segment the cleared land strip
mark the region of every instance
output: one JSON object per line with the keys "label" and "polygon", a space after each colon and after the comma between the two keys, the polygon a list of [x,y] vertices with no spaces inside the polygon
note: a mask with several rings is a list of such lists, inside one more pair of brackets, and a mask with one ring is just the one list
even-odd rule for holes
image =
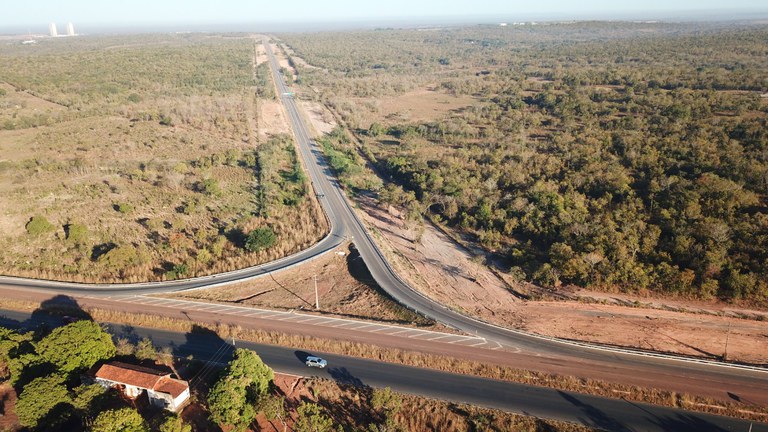
{"label": "cleared land strip", "polygon": [[[128,303],[200,311],[217,314],[256,318],[264,318],[306,325],[338,328],[342,327],[350,330],[431,341],[449,344],[459,344],[479,348],[483,348],[495,350],[504,349],[501,345],[493,341],[488,341],[480,337],[452,334],[393,325],[354,320],[343,318],[321,316],[293,311],[286,312],[231,305],[215,304],[185,300],[172,299],[144,296],[116,296],[111,299]],[[86,296],[86,298],[98,298]]]}

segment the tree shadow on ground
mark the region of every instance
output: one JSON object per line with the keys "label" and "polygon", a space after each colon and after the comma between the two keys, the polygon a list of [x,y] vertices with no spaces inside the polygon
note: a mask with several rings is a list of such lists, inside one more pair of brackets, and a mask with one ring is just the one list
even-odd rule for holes
{"label": "tree shadow on ground", "polygon": [[576,395],[569,394],[558,390],[557,393],[564,399],[580,409],[587,417],[579,419],[581,423],[600,429],[607,430],[614,432],[630,432],[630,430],[616,419],[611,417],[601,410],[587,403],[582,402]]}
{"label": "tree shadow on ground", "polygon": [[361,388],[366,386],[364,384],[359,378],[354,376],[347,368],[343,367],[338,368],[336,367],[328,368],[328,372],[332,379],[338,383],[344,385],[349,385]]}
{"label": "tree shadow on ground", "polygon": [[243,249],[246,243],[247,238],[247,234],[243,230],[239,228],[233,228],[225,232],[225,237],[238,248]]}
{"label": "tree shadow on ground", "polygon": [[69,323],[80,320],[93,320],[92,316],[81,307],[75,298],[65,295],[57,295],[42,302],[39,307],[32,312],[30,320],[34,322],[42,322],[55,323],[59,325]]}
{"label": "tree shadow on ground", "polygon": [[115,243],[110,242],[106,243],[103,243],[93,246],[91,253],[91,260],[94,261],[98,260],[102,256],[118,246]]}
{"label": "tree shadow on ground", "polygon": [[652,412],[637,403],[624,399],[623,400],[628,404],[642,411],[647,414],[651,423],[658,425],[664,431],[689,432],[708,431],[715,432],[725,432],[725,429],[710,422],[700,417],[689,414],[676,412],[663,415],[659,415]]}

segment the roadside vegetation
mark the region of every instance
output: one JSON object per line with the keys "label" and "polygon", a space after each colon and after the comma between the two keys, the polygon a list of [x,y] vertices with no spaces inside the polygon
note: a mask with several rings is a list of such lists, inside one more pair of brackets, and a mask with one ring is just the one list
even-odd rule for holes
{"label": "roadside vegetation", "polygon": [[[122,337],[114,338],[99,325],[83,316],[82,320],[51,330],[44,327],[24,333],[0,327],[0,389],[3,393],[4,426],[7,430],[128,431],[188,432],[216,427],[234,431],[261,430],[269,426],[308,432],[348,430],[422,430],[427,431],[492,430],[569,431],[588,431],[592,429],[560,422],[544,420],[465,405],[460,406],[418,397],[399,394],[388,389],[375,389],[323,380],[310,380],[297,388],[300,378],[288,387],[275,382],[275,374],[254,351],[238,348],[223,371],[214,365],[176,358],[170,349],[157,350],[147,338],[133,343]],[[152,367],[169,366],[176,374],[192,377],[193,395],[191,403],[178,415],[156,410],[139,403],[131,403],[114,390],[89,383],[86,378],[88,369],[111,358]]]}
{"label": "roadside vegetation", "polygon": [[290,136],[269,130],[258,130],[259,103],[275,97],[269,69],[254,64],[257,42],[253,38],[187,34],[146,36],[88,37],[46,41],[31,49],[11,44],[0,46],[0,89],[0,207],[4,210],[0,222],[0,274],[91,282],[130,282],[184,278],[236,269],[272,260],[306,248],[324,235],[327,224],[307,185]]}
{"label": "roadside vegetation", "polygon": [[768,210],[766,206],[768,98],[766,26],[728,27],[719,25],[646,23],[574,23],[537,26],[480,27],[426,31],[385,30],[351,33],[289,34],[281,36],[294,52],[316,68],[296,68],[303,83],[319,93],[319,99],[335,111],[356,140],[328,138],[332,143],[331,162],[346,182],[352,182],[361,166],[368,162],[392,184],[383,190],[369,183],[383,204],[402,206],[416,219],[427,217],[447,226],[503,260],[510,275],[548,287],[571,284],[594,289],[765,303],[767,299]]}
{"label": "roadside vegetation", "polygon": [[[100,308],[86,308],[85,312],[95,320],[132,327],[157,328],[186,333],[197,332],[216,335],[223,340],[237,339],[302,349],[312,352],[327,352],[443,371],[477,376],[588,394],[629,400],[759,421],[768,421],[768,407],[755,405],[746,401],[738,402],[613,382],[526,370],[496,364],[409,350],[404,350],[361,343],[328,339],[249,328],[220,322],[214,324],[145,314],[135,314]],[[156,352],[149,341],[132,345],[129,341],[117,339],[116,343],[118,354],[134,355],[137,359],[158,359],[167,364],[169,351]],[[39,305],[35,303],[11,300],[2,300],[0,306],[14,310],[36,310]],[[76,313],[81,310],[52,304],[40,309],[43,313],[61,316]]]}
{"label": "roadside vegetation", "polygon": [[[21,332],[0,327],[0,378],[3,382],[0,386],[4,394],[4,426],[9,430],[87,430],[97,432],[127,430],[139,432],[152,430],[190,432],[190,428],[174,415],[149,411],[140,414],[114,391],[105,388],[86,379],[88,369],[107,360],[114,359],[152,364],[156,361],[173,364],[173,357],[165,352],[157,353],[149,340],[143,340],[136,346],[132,346],[124,340],[118,340],[117,348],[112,338],[100,325],[88,319],[84,319],[52,330],[44,326],[35,331]],[[16,400],[9,408],[7,400]],[[16,397],[9,397],[8,392],[13,392]]]}

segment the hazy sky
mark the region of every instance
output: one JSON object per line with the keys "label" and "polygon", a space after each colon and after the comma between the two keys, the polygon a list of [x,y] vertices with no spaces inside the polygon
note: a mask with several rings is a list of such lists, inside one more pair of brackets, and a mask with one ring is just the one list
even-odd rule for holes
{"label": "hazy sky", "polygon": [[433,16],[446,17],[496,16],[506,19],[551,16],[556,19],[597,17],[608,18],[613,15],[621,17],[646,14],[653,16],[669,12],[758,9],[763,11],[768,10],[768,1],[764,0],[268,0],[33,0],[3,0],[0,16],[0,30],[25,26],[46,27],[49,22],[97,25],[178,24],[267,22],[346,21],[360,19],[420,18]]}

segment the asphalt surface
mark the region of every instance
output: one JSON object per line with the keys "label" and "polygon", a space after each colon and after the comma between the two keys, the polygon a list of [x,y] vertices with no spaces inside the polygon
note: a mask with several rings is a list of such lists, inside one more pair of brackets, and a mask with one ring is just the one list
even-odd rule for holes
{"label": "asphalt surface", "polygon": [[[265,43],[278,90],[296,138],[298,149],[315,191],[331,223],[331,232],[321,242],[309,249],[277,261],[246,269],[194,279],[167,282],[134,284],[84,284],[5,277],[0,277],[0,284],[12,287],[66,294],[108,295],[129,294],[137,295],[175,291],[214,286],[256,277],[301,263],[334,249],[348,238],[352,239],[375,280],[390,296],[402,304],[428,317],[471,335],[493,341],[514,352],[528,352],[543,356],[605,365],[605,367],[636,371],[662,387],[667,377],[688,377],[692,380],[712,381],[714,386],[727,384],[727,390],[737,395],[741,386],[747,385],[768,388],[768,373],[764,370],[735,368],[710,362],[704,362],[610,350],[598,347],[566,343],[488,324],[457,313],[419,294],[398,277],[370,236],[346,198],[340,185],[328,166],[318,146],[312,141],[294,100],[279,73],[277,62],[268,43]],[[371,365],[375,371],[379,366]]]}
{"label": "asphalt surface", "polygon": [[285,107],[301,153],[315,188],[324,197],[320,200],[330,219],[345,227],[375,280],[384,291],[400,303],[413,310],[436,321],[469,334],[494,341],[512,350],[524,350],[549,355],[613,364],[619,363],[628,368],[636,366],[645,373],[657,374],[661,383],[664,375],[684,376],[689,375],[716,375],[720,378],[731,376],[736,383],[746,378],[751,382],[756,379],[768,388],[768,368],[758,372],[727,368],[715,363],[682,362],[678,359],[663,357],[650,357],[636,353],[599,349],[591,346],[566,343],[488,324],[458,313],[420,294],[401,279],[392,268],[357,216],[347,200],[341,187],[328,166],[316,143],[312,141],[289,88],[285,84],[278,70],[278,64],[269,44],[264,42],[283,103]]}
{"label": "asphalt surface", "polygon": [[[392,364],[357,358],[239,341],[224,340],[208,330],[184,333],[119,325],[109,325],[111,333],[135,341],[145,337],[150,338],[156,347],[171,347],[176,356],[223,364],[229,360],[234,347],[248,348],[257,352],[265,362],[278,372],[304,376],[313,376],[332,379],[340,383],[383,388],[387,386],[401,392],[498,409],[528,415],[571,422],[609,431],[680,432],[706,432],[743,431],[768,432],[768,424],[757,423],[725,417],[662,407],[623,400],[583,395],[570,392]],[[52,326],[61,325],[61,319],[44,314],[0,310],[0,326],[33,328],[42,323]],[[319,355],[329,362],[325,369],[308,368],[303,364],[307,355]]]}

